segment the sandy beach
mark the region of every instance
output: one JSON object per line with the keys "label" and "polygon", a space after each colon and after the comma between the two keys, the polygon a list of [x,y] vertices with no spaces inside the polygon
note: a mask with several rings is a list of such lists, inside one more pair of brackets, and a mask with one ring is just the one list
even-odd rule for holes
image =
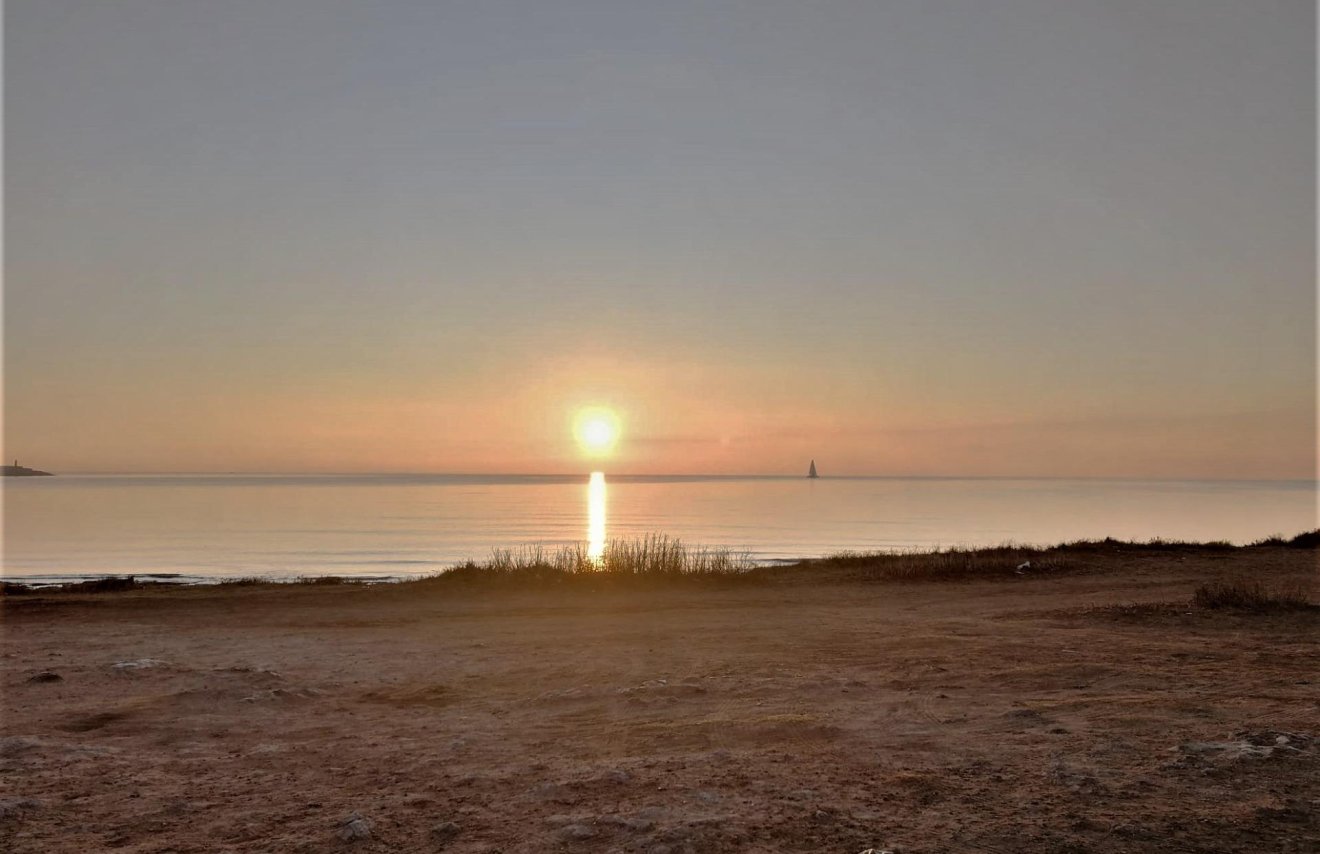
{"label": "sandy beach", "polygon": [[807,851],[1320,851],[1320,697],[1320,610],[1257,612],[1193,608],[1192,591],[1204,581],[1250,576],[1281,585],[1314,585],[1317,552],[1283,547],[1150,549],[1114,546],[1060,553],[1043,565],[978,580],[898,581],[873,578],[862,565],[789,567],[749,581],[489,589],[439,584],[242,586],[11,595],[3,598],[3,738],[0,743],[0,847],[13,852],[100,851],[599,851],[604,852]]}

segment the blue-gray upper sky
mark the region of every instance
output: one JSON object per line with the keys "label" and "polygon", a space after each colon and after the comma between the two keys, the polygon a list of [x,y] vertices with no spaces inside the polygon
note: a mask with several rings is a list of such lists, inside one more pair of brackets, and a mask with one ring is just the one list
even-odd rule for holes
{"label": "blue-gray upper sky", "polygon": [[418,0],[11,0],[6,5],[6,450],[52,469],[567,470],[575,463],[566,423],[580,404],[615,407],[625,422],[619,470],[798,471],[805,456],[828,457],[834,472],[1310,477],[1315,459],[1315,6],[1300,0],[784,2],[422,2]]}

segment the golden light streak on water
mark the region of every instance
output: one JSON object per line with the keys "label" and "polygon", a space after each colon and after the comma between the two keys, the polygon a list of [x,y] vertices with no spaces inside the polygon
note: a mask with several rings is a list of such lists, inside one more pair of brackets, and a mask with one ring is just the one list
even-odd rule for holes
{"label": "golden light streak on water", "polygon": [[592,472],[588,486],[588,557],[594,561],[600,561],[604,554],[606,531],[606,504],[607,496],[604,472]]}

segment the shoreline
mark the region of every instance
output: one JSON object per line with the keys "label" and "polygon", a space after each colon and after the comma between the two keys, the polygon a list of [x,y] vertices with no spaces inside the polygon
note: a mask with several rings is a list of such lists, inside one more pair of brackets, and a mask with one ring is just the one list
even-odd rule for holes
{"label": "shoreline", "polygon": [[[1171,540],[1127,541],[1111,538],[1077,541],[1045,546],[1008,544],[969,548],[963,547],[865,552],[845,552],[816,558],[788,558],[754,562],[726,549],[684,546],[665,537],[651,538],[689,553],[721,555],[731,560],[728,566],[714,571],[656,571],[650,567],[636,567],[623,572],[604,572],[581,562],[581,544],[552,551],[530,546],[520,550],[496,550],[496,556],[484,562],[466,561],[431,572],[408,575],[304,575],[281,577],[245,576],[198,576],[185,573],[119,573],[0,577],[0,595],[28,595],[36,593],[107,592],[146,588],[249,587],[300,585],[423,585],[441,582],[457,573],[466,575],[469,582],[481,574],[537,576],[551,570],[569,581],[571,576],[619,578],[626,575],[701,576],[737,576],[745,582],[808,573],[815,580],[826,581],[833,577],[828,570],[865,567],[877,568],[900,562],[916,563],[911,574],[918,576],[924,561],[934,566],[943,558],[954,558],[972,563],[992,563],[998,571],[1027,560],[1095,552],[1162,552],[1231,551],[1267,548],[1320,549],[1320,528],[1287,538],[1275,536],[1240,545],[1223,541],[1193,542]],[[566,571],[554,561],[566,553],[579,563]],[[515,562],[512,567],[496,566],[501,553]]]}

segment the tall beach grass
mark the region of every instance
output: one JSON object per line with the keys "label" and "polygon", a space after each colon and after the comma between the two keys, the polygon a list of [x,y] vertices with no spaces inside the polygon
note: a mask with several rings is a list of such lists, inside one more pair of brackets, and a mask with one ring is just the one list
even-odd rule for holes
{"label": "tall beach grass", "polygon": [[599,556],[593,556],[586,543],[576,543],[552,549],[539,545],[528,545],[510,549],[496,549],[486,562],[467,562],[434,576],[432,580],[493,580],[553,581],[574,578],[603,578],[636,577],[657,579],[707,577],[734,577],[744,575],[757,566],[749,554],[725,548],[692,546],[664,534],[653,534],[635,539],[617,539],[607,542]]}

